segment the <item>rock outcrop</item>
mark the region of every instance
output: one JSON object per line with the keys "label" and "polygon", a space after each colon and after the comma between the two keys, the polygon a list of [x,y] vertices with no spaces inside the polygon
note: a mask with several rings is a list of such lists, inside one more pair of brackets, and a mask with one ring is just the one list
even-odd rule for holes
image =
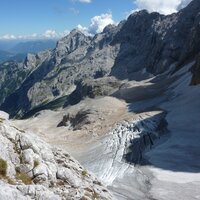
{"label": "rock outcrop", "polygon": [[92,175],[88,172],[73,158],[66,152],[52,147],[33,134],[24,132],[13,125],[8,119],[8,114],[0,111],[0,199],[4,200],[11,199],[15,200],[20,199],[35,199],[56,200],[65,199],[90,200],[97,199],[108,200],[114,199],[107,189]]}

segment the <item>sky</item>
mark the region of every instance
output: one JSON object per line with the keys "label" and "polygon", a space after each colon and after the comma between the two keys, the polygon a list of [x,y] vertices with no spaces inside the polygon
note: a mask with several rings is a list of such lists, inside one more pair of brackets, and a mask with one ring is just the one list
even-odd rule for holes
{"label": "sky", "polygon": [[137,10],[146,9],[150,12],[156,11],[165,14],[171,14],[186,6],[191,0],[0,0],[0,40],[32,39],[44,38],[47,39],[58,38],[68,34],[71,29],[78,28],[86,34],[91,35],[102,31],[105,26],[109,24],[117,24],[122,20],[127,18],[128,15]]}

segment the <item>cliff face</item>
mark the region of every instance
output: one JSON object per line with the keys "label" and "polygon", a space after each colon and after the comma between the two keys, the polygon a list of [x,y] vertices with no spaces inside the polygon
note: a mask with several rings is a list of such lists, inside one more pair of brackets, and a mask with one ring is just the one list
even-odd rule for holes
{"label": "cliff face", "polygon": [[150,73],[157,74],[164,72],[169,69],[170,65],[175,63],[179,66],[189,59],[194,57],[200,51],[199,44],[200,41],[198,36],[200,33],[200,27],[199,23],[200,19],[200,2],[196,0],[189,4],[186,8],[175,14],[164,16],[157,13],[149,13],[146,11],[142,11],[132,14],[125,23],[123,27],[116,36],[113,42],[114,44],[119,43],[121,44],[121,49],[111,73],[119,78],[121,78],[120,74],[124,74],[123,78],[129,77],[131,80],[134,76],[134,72],[146,68]]}
{"label": "cliff face", "polygon": [[[10,113],[12,117],[16,116],[20,117],[32,110],[36,111],[44,108],[59,107],[70,104],[68,100],[73,92],[80,93],[80,89],[84,88],[85,82],[92,82],[97,79],[101,81],[101,77],[113,76],[118,79],[125,80],[141,80],[159,74],[163,73],[170,69],[172,71],[181,68],[182,64],[195,57],[200,50],[200,27],[199,23],[200,19],[200,1],[194,0],[186,8],[175,14],[165,16],[158,13],[149,13],[146,11],[137,12],[131,15],[126,21],[122,21],[118,26],[109,26],[105,28],[103,32],[92,37],[86,36],[78,30],[73,30],[70,34],[59,41],[55,49],[35,55],[28,56],[23,66],[29,66],[29,73],[26,73],[21,82],[10,92],[3,91],[3,97],[0,108]],[[4,76],[9,76],[9,70],[6,70]],[[1,79],[1,85],[5,85],[6,81]],[[112,89],[116,90],[116,86]]]}
{"label": "cliff face", "polygon": [[193,76],[192,75],[191,85],[196,85],[200,84],[200,54],[199,54],[196,59],[196,62],[192,68],[192,72]]}

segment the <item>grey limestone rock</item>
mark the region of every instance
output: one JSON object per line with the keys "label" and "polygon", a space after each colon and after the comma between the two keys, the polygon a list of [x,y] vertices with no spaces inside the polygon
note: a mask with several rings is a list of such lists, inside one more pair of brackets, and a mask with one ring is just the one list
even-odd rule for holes
{"label": "grey limestone rock", "polygon": [[77,200],[83,198],[87,192],[92,197],[95,191],[102,200],[109,200],[114,199],[104,186],[92,175],[88,172],[73,158],[66,152],[52,147],[33,134],[20,130],[11,123],[8,119],[8,115],[4,112],[0,112],[0,135],[0,156],[1,162],[6,162],[7,167],[4,173],[0,170],[0,200],[4,200],[9,199],[13,200],[30,199],[51,200],[72,199]]}

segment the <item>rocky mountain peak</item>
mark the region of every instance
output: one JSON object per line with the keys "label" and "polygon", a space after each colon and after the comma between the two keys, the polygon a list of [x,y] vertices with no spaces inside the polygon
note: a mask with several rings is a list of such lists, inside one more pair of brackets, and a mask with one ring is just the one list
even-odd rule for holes
{"label": "rocky mountain peak", "polygon": [[131,14],[130,15],[128,18],[129,21],[129,18],[135,17],[138,16],[136,17],[141,17],[142,16],[143,17],[148,15],[150,13],[146,10],[145,9],[141,10],[134,12]]}
{"label": "rocky mountain peak", "polygon": [[188,5],[188,6],[182,9],[182,11],[187,12],[191,11],[195,12],[195,11],[199,12],[200,6],[200,1],[198,0],[192,0]]}
{"label": "rocky mountain peak", "polygon": [[110,24],[108,25],[104,28],[103,33],[107,33],[113,31],[117,26],[114,24]]}
{"label": "rocky mountain peak", "polygon": [[129,75],[134,78],[133,74],[137,71],[146,68],[148,72],[155,74],[161,73],[167,70],[172,63],[176,63],[177,66],[186,61],[190,57],[196,55],[200,50],[199,45],[199,37],[197,36],[200,32],[199,25],[199,19],[200,1],[193,1],[184,9],[177,13],[165,16],[158,13],[149,13],[145,10],[134,13],[128,18],[120,32],[117,35],[114,40],[117,43],[122,43],[121,48],[122,56],[118,56],[118,60],[112,73],[113,75],[120,74],[125,74],[127,70]]}
{"label": "rocky mountain peak", "polygon": [[75,35],[83,35],[85,34],[81,31],[79,30],[81,29],[76,28],[71,31],[70,32],[68,35],[69,37],[73,37]]}
{"label": "rocky mountain peak", "polygon": [[90,42],[90,38],[89,37],[84,35],[81,31],[77,29],[73,29],[69,34],[60,40],[58,42],[56,48],[56,52],[57,52],[59,57],[61,57],[66,54],[69,54],[78,48],[78,47],[86,45]]}

